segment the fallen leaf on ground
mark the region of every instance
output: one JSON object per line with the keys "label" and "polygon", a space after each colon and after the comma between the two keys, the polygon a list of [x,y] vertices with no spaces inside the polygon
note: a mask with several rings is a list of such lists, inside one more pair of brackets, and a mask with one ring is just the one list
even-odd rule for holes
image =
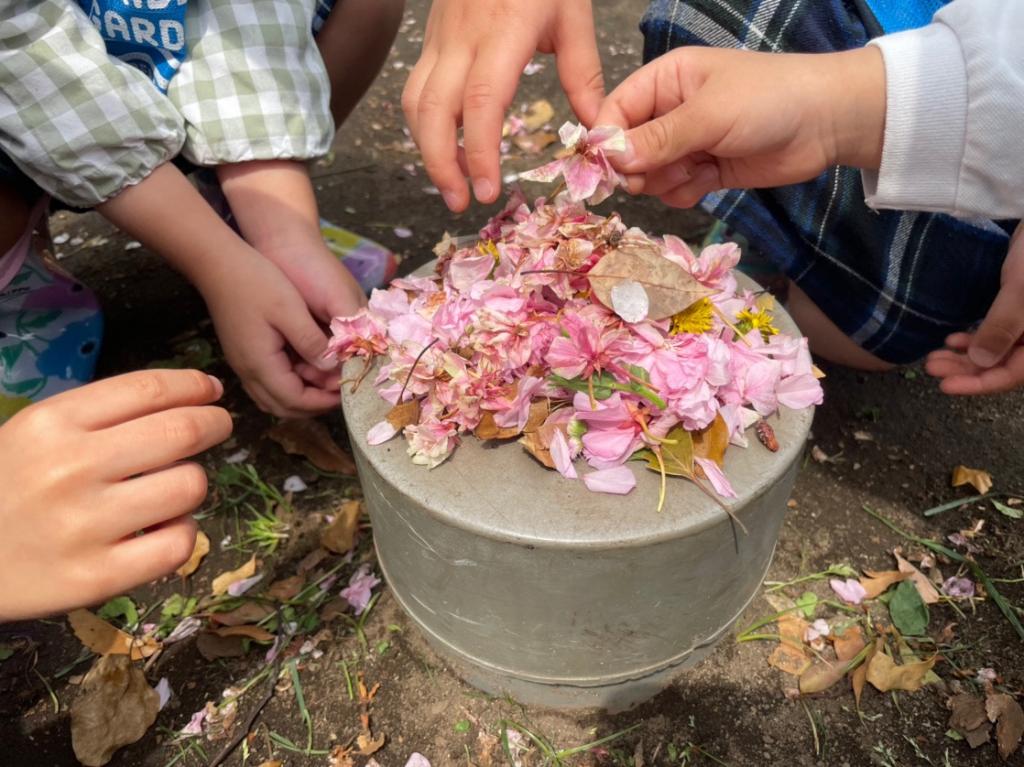
{"label": "fallen leaf on ground", "polygon": [[993,692],[988,694],[985,705],[988,719],[996,724],[996,738],[1000,756],[1005,760],[1017,750],[1024,734],[1024,712],[1019,703],[1007,694]]}
{"label": "fallen leaf on ground", "polygon": [[864,589],[867,595],[866,599],[872,599],[877,597],[886,591],[891,585],[907,578],[909,574],[898,570],[886,571],[877,571],[865,570],[865,576],[859,579],[860,584]]}
{"label": "fallen leaf on ground", "polygon": [[265,643],[274,641],[276,636],[262,627],[254,625],[239,625],[235,626],[226,626],[212,630],[218,637],[232,637],[236,636],[251,639],[258,642]]}
{"label": "fallen leaf on ground", "polygon": [[933,604],[940,601],[940,596],[936,588],[926,576],[916,567],[908,561],[896,549],[893,553],[897,561],[899,571],[907,574],[912,581],[925,604]]}
{"label": "fallen leaf on ground", "polygon": [[375,753],[381,749],[385,743],[386,737],[382,732],[373,738],[369,733],[362,733],[358,735],[356,742],[357,749],[359,754],[365,756],[369,756]]}
{"label": "fallen leaf on ground", "polygon": [[1005,516],[1012,519],[1020,519],[1024,518],[1024,510],[1000,502],[994,499],[990,499],[992,504],[995,509]]}
{"label": "fallen leaf on ground", "polygon": [[660,446],[662,462],[659,462],[653,450],[648,452],[646,456],[647,468],[660,473],[663,467],[666,474],[673,476],[680,476],[692,479],[694,475],[693,471],[694,461],[694,450],[692,434],[681,427],[676,427],[666,435],[666,442]]}
{"label": "fallen leaf on ground", "polygon": [[301,592],[305,584],[305,578],[301,575],[296,575],[276,581],[270,585],[265,593],[266,597],[280,601],[287,601],[294,598]]}
{"label": "fallen leaf on ground", "polygon": [[315,466],[324,471],[354,476],[356,470],[353,459],[332,438],[326,426],[319,421],[312,419],[283,420],[269,430],[268,436],[280,445],[287,453],[304,456]]}
{"label": "fallen leaf on ground", "polygon": [[421,405],[419,399],[413,399],[406,402],[394,405],[385,417],[386,421],[397,431],[402,431],[405,427],[419,422]]}
{"label": "fallen leaf on ground", "polygon": [[512,140],[516,147],[525,152],[531,154],[536,154],[541,152],[546,148],[558,140],[557,134],[549,132],[536,132],[529,134],[525,134],[516,135]]}
{"label": "fallen leaf on ground", "polygon": [[724,461],[724,456],[729,443],[729,430],[722,416],[719,412],[708,427],[692,434],[694,456],[712,460],[721,467]]}
{"label": "fallen leaf on ground", "polygon": [[254,554],[245,564],[235,570],[225,572],[217,576],[213,581],[211,585],[213,595],[218,596],[227,592],[229,587],[235,583],[249,578],[254,575],[256,567],[256,558]]}
{"label": "fallen leaf on ground", "polygon": [[860,701],[867,676],[867,666],[870,659],[870,654],[865,662],[858,666],[851,674],[851,685],[855,699],[855,703],[858,709],[860,708]]}
{"label": "fallen leaf on ground", "polygon": [[833,645],[835,649],[837,657],[840,661],[847,662],[851,660],[855,657],[863,650],[866,645],[866,641],[862,630],[859,625],[848,626],[841,634],[833,634]]}
{"label": "fallen leaf on ground", "polygon": [[244,638],[240,636],[223,637],[213,632],[204,632],[197,635],[196,646],[203,658],[209,661],[229,657],[241,657],[245,655],[245,650],[243,644]]}
{"label": "fallen leaf on ground", "polygon": [[879,639],[876,644],[875,651],[868,662],[866,680],[881,692],[887,692],[893,690],[915,691],[923,685],[925,677],[935,664],[938,656],[933,656],[927,660],[898,665],[883,651],[883,640]]}
{"label": "fallen leaf on ground", "polygon": [[554,110],[550,102],[545,99],[540,99],[530,104],[522,115],[523,122],[527,130],[532,132],[538,130],[553,119],[555,114]]}
{"label": "fallen leaf on ground", "polygon": [[67,614],[68,621],[75,634],[86,648],[100,656],[115,655],[130,655],[132,660],[138,660],[149,657],[162,647],[160,642],[150,637],[140,639],[118,629],[89,611],[82,609],[77,609]]}
{"label": "fallen leaf on ground", "polygon": [[198,568],[202,560],[210,552],[210,541],[207,535],[201,529],[196,534],[196,539],[193,551],[189,559],[174,572],[184,578],[195,572]]}
{"label": "fallen leaf on ground", "polygon": [[328,758],[328,767],[354,767],[354,761],[352,757],[350,748],[336,744],[331,751]]}
{"label": "fallen leaf on ground", "polygon": [[956,731],[965,738],[971,748],[976,748],[988,741],[991,728],[987,715],[985,704],[983,700],[973,695],[964,693],[956,695],[949,699],[947,704],[951,711],[948,726]]}
{"label": "fallen leaf on ground", "polygon": [[818,659],[799,677],[799,689],[802,694],[811,694],[824,691],[838,682],[845,674],[847,664],[838,660],[831,661]]}
{"label": "fallen leaf on ground", "polygon": [[301,560],[297,566],[296,571],[301,574],[311,571],[319,565],[323,560],[329,556],[329,552],[323,548],[317,548],[312,551]]}
{"label": "fallen leaf on ground", "polygon": [[210,620],[214,623],[226,626],[234,626],[258,622],[275,611],[268,605],[255,602],[246,602],[232,611],[210,614]]}
{"label": "fallen leaf on ground", "polygon": [[710,291],[698,282],[685,268],[661,255],[656,249],[645,247],[628,247],[610,251],[599,260],[586,275],[594,296],[607,308],[613,309],[612,290],[620,282],[633,280],[642,286],[649,300],[647,319],[654,321],[666,319],[684,310],[703,297],[709,295]]}
{"label": "fallen leaf on ground", "polygon": [[811,665],[811,659],[803,642],[803,638],[810,623],[791,613],[787,613],[779,617],[777,622],[780,641],[768,658],[768,664],[786,673],[796,676],[802,675]]}
{"label": "fallen leaf on ground", "polygon": [[71,733],[73,749],[78,760],[88,767],[99,767],[108,763],[118,749],[139,740],[155,722],[159,708],[159,695],[147,682],[142,671],[134,666],[126,655],[110,655],[98,659],[84,678],[80,694],[71,707]]}
{"label": "fallen leaf on ground", "polygon": [[904,581],[899,583],[893,593],[888,605],[889,613],[894,625],[903,634],[909,636],[922,636],[928,627],[930,617],[928,609],[921,597],[914,583],[910,581]]}
{"label": "fallen leaf on ground", "polygon": [[853,436],[855,440],[861,442],[865,442],[874,441],[874,438],[872,434],[866,431],[862,430],[854,431]]}
{"label": "fallen leaf on ground", "polygon": [[978,491],[979,494],[986,494],[991,490],[993,483],[991,475],[986,471],[979,469],[969,468],[962,465],[959,465],[954,468],[952,478],[952,486],[956,487],[968,484]]}
{"label": "fallen leaf on ground", "polygon": [[332,523],[321,532],[320,543],[324,548],[342,555],[352,549],[362,509],[362,502],[358,500],[347,500],[342,503]]}

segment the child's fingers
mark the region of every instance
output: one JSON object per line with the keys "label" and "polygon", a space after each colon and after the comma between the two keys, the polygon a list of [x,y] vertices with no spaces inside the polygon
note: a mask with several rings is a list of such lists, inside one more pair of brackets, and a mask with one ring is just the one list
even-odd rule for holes
{"label": "child's fingers", "polygon": [[693,180],[694,166],[693,158],[685,157],[677,161],[645,174],[643,185],[643,194],[660,197]]}
{"label": "child's fingers", "polygon": [[947,349],[951,349],[955,351],[966,351],[973,337],[973,333],[963,332],[957,332],[947,336],[944,343]]}
{"label": "child's fingers", "polygon": [[448,207],[454,211],[464,210],[468,204],[468,187],[457,163],[457,127],[462,115],[463,102],[462,93],[471,62],[468,51],[460,50],[453,54],[441,57],[429,76],[420,94],[417,105],[417,141],[422,154],[425,168],[431,179],[440,191]]}
{"label": "child's fingers", "polygon": [[55,417],[67,423],[76,423],[87,429],[100,430],[126,421],[177,407],[204,405],[218,400],[224,391],[219,380],[200,371],[192,370],[144,370],[101,380],[55,396],[47,402],[47,408],[55,413]]}
{"label": "child's fingers", "polygon": [[1024,294],[1024,284],[1018,285],[1004,283],[984,320],[973,335],[968,352],[973,362],[982,367],[991,367],[997,365],[1021,339],[1024,334],[1024,314],[1021,310],[1021,298]]}
{"label": "child's fingers", "polygon": [[593,127],[605,96],[605,91],[602,64],[597,48],[593,16],[589,14],[562,14],[560,18],[556,63],[561,84],[576,115],[585,126]]}
{"label": "child's fingers", "polygon": [[703,164],[694,167],[692,179],[659,196],[663,203],[672,207],[685,208],[691,208],[698,204],[703,197],[710,193],[722,188],[722,184],[718,167],[712,164]]}
{"label": "child's fingers", "polygon": [[340,388],[340,371],[336,369],[329,371],[323,371],[313,367],[303,362],[297,362],[294,367],[296,373],[305,381],[314,387],[322,389],[326,391],[337,392]]}
{"label": "child's fingers", "polygon": [[189,559],[195,546],[197,524],[189,514],[168,521],[140,536],[133,536],[115,545],[105,553],[102,572],[108,575],[98,584],[107,596],[123,592],[171,573]]}
{"label": "child's fingers", "polygon": [[420,95],[437,60],[437,54],[435,49],[425,44],[421,57],[410,73],[403,90],[401,101],[404,114],[414,140],[418,140],[418,108]]}
{"label": "child's fingers", "polygon": [[135,419],[115,426],[96,436],[91,447],[92,458],[101,469],[102,474],[110,479],[118,480],[171,464],[195,455],[224,441],[230,436],[233,426],[231,417],[225,409],[213,405],[175,408]]}
{"label": "child's fingers", "polygon": [[984,369],[977,366],[964,357],[958,362],[951,357],[938,352],[930,355],[925,367],[929,373],[943,379],[940,385],[943,392],[953,395],[980,395],[1002,393],[1018,388],[1024,383],[1024,349],[1018,348],[998,366]]}
{"label": "child's fingers", "polygon": [[140,530],[148,529],[180,516],[191,513],[201,505],[207,494],[208,485],[206,471],[199,463],[185,462],[115,484],[105,490],[111,503],[105,508],[116,510],[116,514],[108,514],[95,522],[101,529],[102,540],[117,540]]}
{"label": "child's fingers", "polygon": [[512,102],[521,72],[530,59],[534,48],[531,40],[514,36],[510,38],[484,40],[467,75],[462,107],[465,157],[475,196],[481,203],[492,203],[500,194],[500,148],[502,129],[507,109]]}
{"label": "child's fingers", "polygon": [[300,418],[323,413],[339,405],[338,393],[308,386],[296,372],[293,363],[283,349],[264,360],[264,366],[259,372],[259,380],[249,380],[245,387],[262,411],[284,418]]}
{"label": "child's fingers", "polygon": [[273,320],[274,326],[294,352],[300,357],[313,366],[323,370],[334,369],[336,362],[324,359],[328,341],[326,334],[310,313],[309,309],[303,304],[283,309]]}

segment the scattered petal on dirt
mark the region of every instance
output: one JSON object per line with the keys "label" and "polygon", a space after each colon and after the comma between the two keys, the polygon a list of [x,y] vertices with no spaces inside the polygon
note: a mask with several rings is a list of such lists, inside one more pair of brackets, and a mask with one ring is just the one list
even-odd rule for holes
{"label": "scattered petal on dirt", "polygon": [[257,564],[255,554],[244,564],[235,570],[225,572],[214,578],[211,587],[213,596],[218,596],[227,593],[229,587],[235,583],[249,578],[254,575]]}
{"label": "scattered petal on dirt", "polygon": [[853,433],[854,439],[859,442],[869,442],[874,441],[874,436],[869,432],[862,430],[858,430]]}
{"label": "scattered petal on dirt", "polygon": [[190,637],[196,633],[202,625],[202,621],[198,617],[191,616],[185,618],[179,622],[163,641],[166,646],[181,641]]}
{"label": "scattered petal on dirt", "polygon": [[850,578],[843,580],[834,578],[829,580],[829,584],[833,591],[846,603],[856,605],[862,603],[867,596],[867,593],[863,585],[857,580]]}
{"label": "scattered petal on dirt", "polygon": [[975,583],[968,578],[953,576],[944,581],[942,585],[942,592],[950,597],[959,599],[970,598],[975,595]]}
{"label": "scattered petal on dirt", "polygon": [[243,448],[225,457],[224,461],[228,464],[239,464],[244,462],[250,457],[250,451]]}
{"label": "scattered petal on dirt", "polygon": [[303,479],[297,475],[293,475],[286,478],[282,486],[283,491],[287,493],[301,493],[309,488]]}
{"label": "scattered petal on dirt", "polygon": [[372,573],[371,564],[364,564],[351,576],[348,587],[342,590],[340,594],[351,606],[354,610],[356,615],[360,615],[367,607],[372,595],[372,588],[380,584],[380,579]]}
{"label": "scattered petal on dirt", "polygon": [[172,694],[169,681],[167,677],[162,677],[154,688],[158,696],[159,704],[158,710],[163,710],[170,698]]}
{"label": "scattered petal on dirt", "polygon": [[409,238],[413,236],[413,232],[409,227],[397,226],[399,227],[394,227],[393,232],[396,237],[403,239]]}
{"label": "scattered petal on dirt", "polygon": [[979,469],[969,468],[962,465],[958,465],[953,469],[952,480],[952,486],[956,487],[969,484],[981,494],[985,494],[989,492],[994,484],[991,475],[986,471]]}
{"label": "scattered petal on dirt", "polygon": [[147,682],[142,671],[133,665],[126,655],[109,655],[98,659],[84,678],[80,694],[71,707],[71,733],[73,749],[78,760],[89,767],[97,767],[107,764],[118,749],[139,740],[155,721],[160,705],[160,696]]}
{"label": "scattered petal on dirt", "polygon": [[262,573],[231,583],[227,589],[227,594],[233,597],[238,597],[244,594],[263,579],[264,575]]}
{"label": "scattered petal on dirt", "polygon": [[176,570],[176,574],[184,578],[194,573],[198,568],[202,560],[210,552],[210,541],[207,535],[201,529],[197,533],[194,548],[189,560]]}
{"label": "scattered petal on dirt", "polygon": [[414,752],[410,756],[405,765],[405,767],[431,767],[429,760],[424,756],[418,752]]}

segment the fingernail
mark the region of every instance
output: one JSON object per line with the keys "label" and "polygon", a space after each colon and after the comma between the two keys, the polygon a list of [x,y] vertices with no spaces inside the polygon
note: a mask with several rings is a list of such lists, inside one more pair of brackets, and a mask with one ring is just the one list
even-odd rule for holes
{"label": "fingernail", "polygon": [[320,371],[329,372],[338,368],[338,362],[334,359],[321,359],[317,361],[316,366]]}
{"label": "fingernail", "polygon": [[483,178],[478,178],[473,180],[473,187],[476,198],[481,201],[490,201],[494,188],[492,183],[489,179]]}
{"label": "fingernail", "polygon": [[222,382],[217,378],[213,376],[208,374],[208,377],[211,381],[213,383],[216,394],[216,398],[220,398],[224,392],[224,388]]}
{"label": "fingernail", "polygon": [[968,358],[976,365],[983,368],[988,368],[992,367],[998,363],[1000,358],[996,353],[982,347],[972,347],[968,348]]}
{"label": "fingernail", "polygon": [[636,154],[634,145],[630,138],[627,136],[625,140],[625,149],[614,155],[620,166],[627,166],[632,164],[636,159]]}
{"label": "fingernail", "polygon": [[459,195],[455,192],[451,190],[447,190],[442,193],[442,196],[448,208],[454,210],[459,207],[459,201],[460,203]]}

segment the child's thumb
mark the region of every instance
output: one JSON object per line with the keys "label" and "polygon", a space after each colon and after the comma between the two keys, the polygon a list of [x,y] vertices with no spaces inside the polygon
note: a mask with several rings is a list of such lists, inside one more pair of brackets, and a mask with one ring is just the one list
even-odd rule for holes
{"label": "child's thumb", "polygon": [[710,124],[693,104],[688,102],[627,132],[627,147],[625,151],[610,158],[617,169],[624,173],[645,173],[668,165],[690,154],[707,149],[712,143]]}

